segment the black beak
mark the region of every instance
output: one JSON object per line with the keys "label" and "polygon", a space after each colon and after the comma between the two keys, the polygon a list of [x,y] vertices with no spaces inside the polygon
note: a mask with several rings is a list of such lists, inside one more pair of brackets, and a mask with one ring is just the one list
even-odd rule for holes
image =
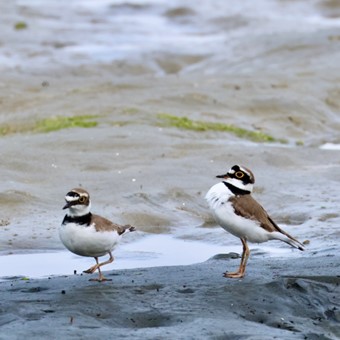
{"label": "black beak", "polygon": [[63,209],[68,209],[72,204],[72,202],[67,202],[63,208],[61,209],[65,210]]}
{"label": "black beak", "polygon": [[229,177],[228,173],[221,175],[217,175],[216,178],[228,178]]}

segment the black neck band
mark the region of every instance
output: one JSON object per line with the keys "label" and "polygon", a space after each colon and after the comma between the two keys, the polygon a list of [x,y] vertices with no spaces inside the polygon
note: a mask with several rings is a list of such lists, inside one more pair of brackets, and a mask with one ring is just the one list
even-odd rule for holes
{"label": "black neck band", "polygon": [[223,182],[234,195],[246,195],[252,193],[248,190],[246,190],[238,188],[231,184],[227,182],[223,181]]}
{"label": "black neck band", "polygon": [[82,225],[90,225],[91,221],[92,214],[90,213],[87,214],[82,216],[70,216],[66,214],[62,223],[62,224],[73,223],[79,224]]}

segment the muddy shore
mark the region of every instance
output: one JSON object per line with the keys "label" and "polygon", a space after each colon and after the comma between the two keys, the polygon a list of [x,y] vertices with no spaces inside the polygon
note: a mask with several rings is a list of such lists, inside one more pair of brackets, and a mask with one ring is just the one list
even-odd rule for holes
{"label": "muddy shore", "polygon": [[[288,232],[303,240],[312,240],[310,246],[315,251],[337,247],[334,241],[339,235],[339,197],[335,189],[340,183],[338,150],[321,149],[325,143],[340,144],[339,91],[339,23],[337,7],[326,1],[300,2],[262,1],[254,6],[253,2],[214,3],[203,1],[193,9],[190,1],[126,3],[115,4],[102,0],[93,5],[87,1],[77,0],[74,6],[65,6],[67,1],[52,1],[47,5],[37,0],[2,4],[0,27],[3,32],[0,48],[2,58],[0,88],[0,144],[1,154],[0,175],[0,254],[63,249],[57,236],[57,229],[63,217],[62,207],[64,194],[73,187],[82,186],[92,194],[93,211],[119,223],[128,223],[137,225],[141,237],[150,234],[170,234],[180,238],[218,242],[222,240],[204,201],[204,193],[217,181],[214,177],[238,162],[252,169],[256,177],[255,195],[277,222],[284,225]],[[200,131],[171,126],[160,118],[160,113],[210,124],[223,124],[272,136],[277,142],[255,142],[236,134],[209,129]],[[48,130],[56,119],[68,119],[64,128]],[[75,119],[79,119],[82,124],[71,127]]]}
{"label": "muddy shore", "polygon": [[292,260],[264,258],[255,256],[250,260],[247,275],[243,280],[224,279],[221,273],[227,269],[233,269],[238,265],[240,259],[235,259],[235,254],[225,254],[200,264],[188,266],[179,266],[112,271],[105,274],[113,281],[102,283],[89,282],[87,275],[69,276],[27,281],[13,278],[7,282],[0,282],[0,289],[2,298],[0,319],[1,339],[38,338],[92,339],[96,337],[127,339],[323,339],[338,339],[340,335],[339,325],[340,319],[340,279],[338,265],[340,258],[336,256],[313,256]]}

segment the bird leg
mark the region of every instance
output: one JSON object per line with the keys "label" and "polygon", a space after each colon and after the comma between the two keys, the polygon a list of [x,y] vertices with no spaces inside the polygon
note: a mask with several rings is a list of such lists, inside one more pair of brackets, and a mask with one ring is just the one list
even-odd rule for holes
{"label": "bird leg", "polygon": [[91,274],[95,272],[97,269],[99,265],[98,258],[99,257],[95,257],[96,262],[97,264],[93,266],[88,269],[83,271],[83,273]]}
{"label": "bird leg", "polygon": [[108,281],[112,281],[112,279],[109,279],[105,278],[100,269],[100,267],[98,267],[98,271],[99,275],[98,279],[89,279],[89,281],[95,281],[99,282]]}
{"label": "bird leg", "polygon": [[243,278],[245,274],[245,271],[247,262],[250,252],[249,248],[247,244],[246,239],[242,238],[241,237],[241,241],[243,245],[243,249],[240,266],[237,272],[230,272],[232,273],[225,272],[223,276],[227,278]]}
{"label": "bird leg", "polygon": [[107,281],[111,281],[110,279],[106,279],[102,273],[100,267],[107,264],[112,263],[114,259],[111,252],[109,252],[110,257],[108,260],[101,263],[99,263],[98,258],[99,257],[95,257],[96,263],[97,264],[84,271],[84,273],[88,273],[92,274],[93,273],[98,269],[99,277],[98,279],[90,279],[90,281],[100,281],[98,282]]}

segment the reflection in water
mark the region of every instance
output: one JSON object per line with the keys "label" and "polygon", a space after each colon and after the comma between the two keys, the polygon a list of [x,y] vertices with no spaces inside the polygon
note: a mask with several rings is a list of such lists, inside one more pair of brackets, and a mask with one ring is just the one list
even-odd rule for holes
{"label": "reflection in water", "polygon": [[[128,269],[160,266],[187,265],[205,261],[217,254],[233,252],[239,253],[241,249],[241,245],[227,246],[215,245],[202,242],[182,240],[165,235],[153,235],[128,244],[122,244],[114,254],[116,260],[113,264],[105,266],[104,272],[119,269]],[[40,278],[55,275],[72,275],[75,271],[80,274],[81,272],[94,264],[94,258],[77,256],[67,251],[61,252],[12,255],[0,256],[0,266],[2,270],[0,274],[0,278],[8,277],[21,276],[32,278]],[[290,249],[278,248],[268,246],[264,247],[261,246],[261,252],[254,251],[254,255],[262,256],[265,254],[272,256],[297,256]]]}

